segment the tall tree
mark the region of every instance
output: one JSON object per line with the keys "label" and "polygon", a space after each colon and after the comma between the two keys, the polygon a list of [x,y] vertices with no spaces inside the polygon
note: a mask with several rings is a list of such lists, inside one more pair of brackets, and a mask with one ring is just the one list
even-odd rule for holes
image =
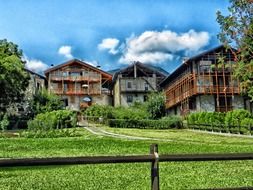
{"label": "tall tree", "polygon": [[[241,82],[242,87],[245,91],[251,98],[253,101],[253,0],[230,0],[230,6],[228,7],[229,15],[225,16],[219,11],[217,13],[217,21],[220,25],[221,31],[218,36],[221,42],[225,44],[229,48],[233,51],[237,62],[235,70],[235,75]],[[235,49],[232,48],[234,45]]]}
{"label": "tall tree", "polygon": [[5,40],[0,40],[0,113],[5,111],[7,106],[11,104],[11,103],[15,103],[21,101],[23,96],[24,91],[28,85],[29,81],[29,77],[28,73],[24,70],[25,63],[22,60],[22,52],[18,47],[17,45],[4,39]]}

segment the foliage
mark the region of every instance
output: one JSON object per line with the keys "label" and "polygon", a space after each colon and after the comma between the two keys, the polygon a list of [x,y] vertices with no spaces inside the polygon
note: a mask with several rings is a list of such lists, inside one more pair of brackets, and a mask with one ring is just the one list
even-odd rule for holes
{"label": "foliage", "polygon": [[250,112],[246,110],[240,109],[236,110],[235,110],[227,112],[226,116],[225,117],[225,123],[227,127],[229,127],[230,132],[235,133],[240,133],[240,128],[242,125],[242,123],[243,119],[248,118],[252,118],[252,116]]}
{"label": "foliage", "polygon": [[154,119],[158,119],[164,116],[165,116],[165,96],[163,92],[153,92],[148,96],[148,100],[146,104],[146,108],[148,113],[149,113],[149,118]]}
{"label": "foliage", "polygon": [[123,128],[130,128],[149,129],[164,129],[181,128],[183,127],[182,122],[180,117],[172,116],[170,117],[165,117],[159,120],[141,119],[112,119],[108,120],[108,123],[110,127]]}
{"label": "foliage", "polygon": [[63,103],[60,98],[60,97],[54,94],[49,93],[46,89],[42,89],[35,93],[32,100],[31,101],[30,111],[29,115],[34,116],[41,113],[50,112],[55,110],[59,110],[63,109]]}
{"label": "foliage", "polygon": [[100,118],[98,117],[108,118],[108,119],[112,118],[112,112],[114,108],[111,106],[105,106],[96,104],[94,105],[93,105],[87,108],[84,113],[87,116],[97,117]]}
{"label": "foliage", "polygon": [[7,106],[12,103],[16,103],[21,101],[23,97],[24,93],[25,90],[28,85],[29,81],[29,76],[27,72],[25,71],[24,67],[24,63],[21,59],[22,55],[22,51],[18,49],[17,45],[4,39],[5,40],[0,40],[0,95],[0,112],[5,112]]}
{"label": "foliage", "polygon": [[103,117],[105,119],[146,119],[148,116],[145,110],[134,107],[128,107],[130,108],[124,107],[117,107],[98,105],[96,104],[91,106],[85,110],[84,115],[89,116],[91,116],[95,118]]}
{"label": "foliage", "polygon": [[220,11],[217,12],[217,21],[220,25],[221,31],[218,36],[221,42],[227,45],[230,44],[235,45],[238,50],[228,47],[233,53],[235,57],[235,59],[238,63],[235,69],[235,76],[241,81],[241,85],[250,97],[253,98],[253,55],[253,19],[252,21],[253,15],[253,3],[247,0],[230,0],[230,7],[228,7],[229,15],[224,17]]}
{"label": "foliage", "polygon": [[214,112],[200,112],[192,113],[187,116],[187,121],[189,125],[190,128],[209,130],[209,131],[226,132],[237,133],[246,134],[250,134],[253,119],[252,114],[248,111],[243,109],[240,109],[236,110],[230,111],[225,114],[226,113]]}
{"label": "foliage", "polygon": [[6,130],[8,125],[9,125],[9,122],[7,114],[4,114],[4,115],[1,121],[0,122],[0,127],[2,131]]}
{"label": "foliage", "polygon": [[42,130],[46,131],[54,129],[60,129],[67,128],[76,127],[77,121],[77,117],[75,112],[68,110],[59,110],[55,111],[38,114],[32,121],[31,119],[28,123],[28,129],[37,131]]}

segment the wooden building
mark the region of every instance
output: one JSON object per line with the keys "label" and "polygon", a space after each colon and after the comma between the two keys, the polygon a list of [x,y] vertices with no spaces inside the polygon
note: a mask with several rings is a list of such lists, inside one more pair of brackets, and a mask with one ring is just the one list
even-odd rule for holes
{"label": "wooden building", "polygon": [[89,106],[95,103],[103,105],[111,105],[112,97],[109,88],[112,78],[112,76],[108,73],[77,59],[73,59],[65,63],[58,65],[47,70],[45,72],[46,77],[48,81],[48,90],[53,93],[59,95],[65,103],[65,106],[71,109],[78,110]]}
{"label": "wooden building", "polygon": [[129,66],[125,68],[121,69],[114,74],[112,84],[113,88],[113,92],[114,106],[128,106],[135,102],[145,102],[149,93],[153,91],[157,91],[159,88],[159,83],[164,79],[165,79],[168,74],[167,72],[160,68],[140,63],[141,62],[135,62]]}
{"label": "wooden building", "polygon": [[166,108],[169,114],[179,114],[183,115],[192,111],[211,111],[226,112],[234,109],[245,108],[245,99],[240,94],[241,90],[239,81],[233,77],[233,70],[235,63],[234,53],[222,46],[220,46],[190,58],[183,61],[183,63],[160,84],[166,93]]}

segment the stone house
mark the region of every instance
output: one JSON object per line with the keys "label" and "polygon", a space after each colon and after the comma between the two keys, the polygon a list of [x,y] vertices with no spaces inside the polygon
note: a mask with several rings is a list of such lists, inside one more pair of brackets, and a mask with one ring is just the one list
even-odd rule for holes
{"label": "stone house", "polygon": [[91,105],[96,103],[102,105],[112,105],[112,96],[109,87],[112,79],[112,75],[98,68],[77,59],[74,59],[53,67],[45,71],[45,75],[47,79],[48,83],[48,91],[56,94],[60,96],[64,102],[65,106],[71,109],[75,110],[79,110],[83,108],[86,108]]}
{"label": "stone house", "polygon": [[249,100],[241,95],[241,89],[239,81],[233,77],[233,70],[235,57],[231,51],[226,49],[223,45],[215,48],[185,60],[184,60],[182,64],[163,81],[160,84],[166,94],[166,107],[168,114],[177,114],[184,115],[189,112],[200,111],[211,111],[226,112],[231,110],[244,108],[252,110]]}
{"label": "stone house", "polygon": [[159,88],[159,84],[168,74],[167,72],[160,68],[140,63],[141,62],[134,62],[133,64],[114,73],[112,82],[113,96],[113,106],[128,106],[135,102],[145,102],[149,93],[153,91],[157,91]]}

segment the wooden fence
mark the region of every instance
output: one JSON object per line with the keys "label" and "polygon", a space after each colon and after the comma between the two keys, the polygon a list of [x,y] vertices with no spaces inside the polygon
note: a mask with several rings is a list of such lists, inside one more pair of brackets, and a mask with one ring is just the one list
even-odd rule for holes
{"label": "wooden fence", "polygon": [[[122,156],[106,156],[84,157],[72,157],[40,158],[10,159],[0,159],[0,167],[7,167],[30,166],[37,166],[60,165],[66,165],[89,164],[99,164],[120,163],[130,163],[151,162],[151,190],[159,190],[159,162],[170,162],[207,161],[244,160],[253,160],[253,153],[243,153],[237,154],[239,153],[221,154],[176,154],[158,155],[158,145],[153,143],[150,147],[150,155]],[[239,188],[225,188],[228,189],[253,189],[253,187],[241,187]]]}

